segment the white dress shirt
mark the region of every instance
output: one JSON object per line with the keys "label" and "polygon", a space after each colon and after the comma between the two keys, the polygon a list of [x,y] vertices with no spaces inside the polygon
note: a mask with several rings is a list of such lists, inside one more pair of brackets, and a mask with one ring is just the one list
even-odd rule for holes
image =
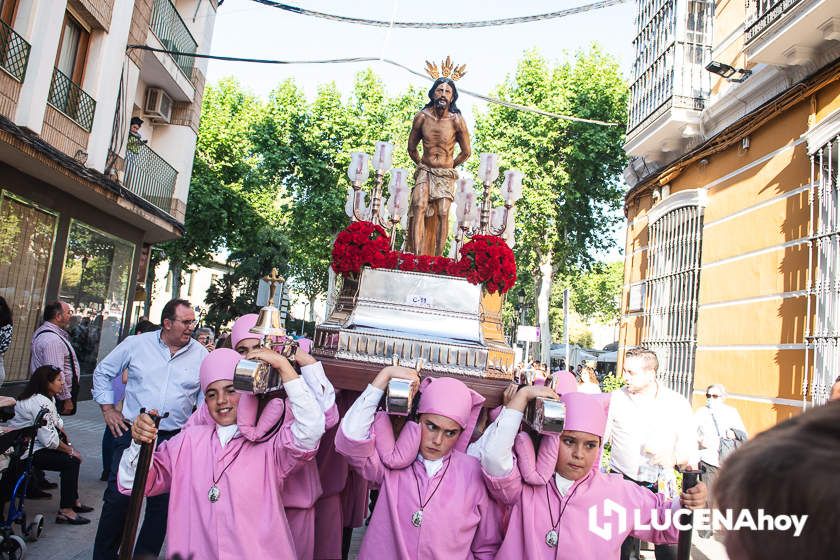
{"label": "white dress shirt", "polygon": [[113,379],[128,368],[128,381],[126,385],[123,414],[128,421],[134,421],[141,408],[155,409],[162,414],[168,412],[169,416],[161,420],[160,429],[169,431],[182,428],[191,414],[200,394],[199,372],[200,364],[209,352],[195,340],[191,339],[189,343],[172,355],[169,348],[160,338],[161,332],[156,331],[127,337],[98,364],[93,375],[93,399],[100,404],[114,404],[114,395],[111,383]]}
{"label": "white dress shirt", "polygon": [[607,429],[604,440],[611,443],[610,467],[637,481],[656,482],[662,469],[670,469],[676,464],[685,463],[696,466],[698,462],[697,435],[691,407],[686,398],[659,383],[655,395],[632,395],[624,388],[612,392]]}
{"label": "white dress shirt", "polygon": [[523,413],[517,410],[504,407],[496,420],[487,427],[479,439],[468,447],[468,454],[479,459],[484,469],[491,477],[503,477],[509,474],[514,467],[513,446],[523,418]]}

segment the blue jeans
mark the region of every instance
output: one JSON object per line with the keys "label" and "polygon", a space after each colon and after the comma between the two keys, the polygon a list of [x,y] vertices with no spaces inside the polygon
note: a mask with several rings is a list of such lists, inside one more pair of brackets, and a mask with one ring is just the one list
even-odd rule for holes
{"label": "blue jeans", "polygon": [[[113,452],[107,487],[104,494],[102,511],[95,539],[93,555],[94,560],[117,560],[129,503],[131,497],[121,494],[117,488],[116,481],[120,461],[124,450],[130,446],[131,440],[130,431],[126,431],[123,435],[113,440]],[[166,533],[169,493],[147,498],[145,514],[134,549],[134,556],[148,556],[159,557]],[[160,430],[158,434],[158,443],[169,439],[179,432]]]}

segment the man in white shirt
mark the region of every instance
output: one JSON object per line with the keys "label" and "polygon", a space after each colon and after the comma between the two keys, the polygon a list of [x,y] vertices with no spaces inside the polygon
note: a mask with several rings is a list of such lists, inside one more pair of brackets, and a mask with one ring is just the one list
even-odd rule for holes
{"label": "man in white shirt", "polygon": [[[610,469],[621,474],[628,479],[657,493],[660,482],[673,477],[673,466],[696,466],[698,462],[696,432],[691,405],[685,397],[666,387],[657,380],[658,359],[653,351],[643,347],[627,349],[623,363],[623,375],[627,385],[612,393],[605,441],[611,444]],[[640,541],[631,537],[626,540],[622,547],[621,560],[635,559],[639,557]],[[656,545],[656,560],[667,560],[676,558],[676,547],[672,545]]]}

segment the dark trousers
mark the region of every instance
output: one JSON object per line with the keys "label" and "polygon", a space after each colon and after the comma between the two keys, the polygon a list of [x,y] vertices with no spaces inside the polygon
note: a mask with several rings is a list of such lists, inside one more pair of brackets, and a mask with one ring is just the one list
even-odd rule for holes
{"label": "dark trousers", "polygon": [[[628,536],[622,544],[620,560],[639,560],[640,556],[641,541],[634,537]],[[663,544],[659,544],[655,545],[655,560],[676,560],[677,556],[677,545]],[[623,475],[625,479],[629,480],[654,492],[657,492],[656,484],[647,482],[636,481],[629,477]]]}
{"label": "dark trousers", "polygon": [[[116,481],[120,461],[124,450],[130,446],[131,440],[130,432],[126,431],[122,436],[114,439],[112,460],[107,487],[104,494],[102,512],[96,534],[92,559],[97,560],[113,560],[117,559],[129,503],[131,497],[121,494],[117,488]],[[165,538],[169,498],[169,493],[147,498],[144,520],[135,545],[134,556],[151,556],[156,558],[160,553]],[[158,431],[158,444],[176,435],[178,431],[162,431]]]}
{"label": "dark trousers", "polygon": [[40,449],[33,454],[33,466],[41,470],[54,471],[59,472],[60,480],[60,508],[71,508],[75,506],[78,499],[78,485],[79,471],[81,462],[77,459],[64,452],[52,449]]}
{"label": "dark trousers", "polygon": [[[703,461],[700,461],[699,467],[700,473],[700,479],[707,487],[708,496],[707,507],[711,509],[713,506],[713,490],[715,481],[718,475],[719,467],[714,466]],[[715,532],[710,529],[708,530],[698,530],[698,536],[705,538],[710,538]]]}
{"label": "dark trousers", "polygon": [[113,458],[114,445],[115,439],[109,427],[107,425],[104,430],[101,444],[102,460],[102,471],[107,477],[110,473]]}

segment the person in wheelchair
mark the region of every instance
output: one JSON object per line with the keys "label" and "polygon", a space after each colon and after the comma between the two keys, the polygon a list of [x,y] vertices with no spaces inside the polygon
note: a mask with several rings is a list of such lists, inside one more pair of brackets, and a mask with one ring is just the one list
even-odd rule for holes
{"label": "person in wheelchair", "polygon": [[42,408],[47,408],[46,424],[37,431],[32,460],[33,467],[45,470],[59,472],[61,491],[60,504],[55,523],[62,524],[81,525],[90,523],[90,520],[78,514],[93,511],[92,507],[84,505],[79,501],[78,488],[79,471],[82,460],[81,454],[73,448],[63,428],[63,421],[57,411],[54,398],[62,390],[64,381],[60,369],[50,365],[44,365],[34,371],[22,393],[18,396],[15,408],[15,416],[9,423],[9,428],[16,429],[32,426]]}

